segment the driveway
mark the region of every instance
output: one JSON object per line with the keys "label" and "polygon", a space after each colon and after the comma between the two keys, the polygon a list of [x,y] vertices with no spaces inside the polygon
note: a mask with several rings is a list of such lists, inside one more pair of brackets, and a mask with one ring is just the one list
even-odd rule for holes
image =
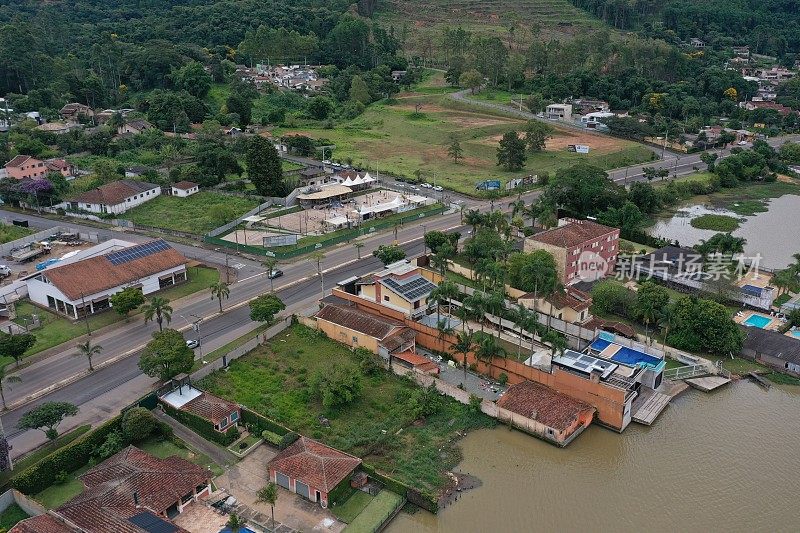
{"label": "driveway", "polygon": [[[242,504],[250,508],[260,515],[271,517],[269,505],[256,502],[256,492],[269,483],[267,465],[270,460],[277,454],[277,450],[265,444],[262,444],[236,464],[226,469],[224,474],[215,479],[215,484],[233,496]],[[274,511],[276,526],[275,530],[284,531],[326,531],[337,533],[344,529],[345,524],[339,521],[326,509],[280,487]],[[265,525],[271,525],[269,520]]]}

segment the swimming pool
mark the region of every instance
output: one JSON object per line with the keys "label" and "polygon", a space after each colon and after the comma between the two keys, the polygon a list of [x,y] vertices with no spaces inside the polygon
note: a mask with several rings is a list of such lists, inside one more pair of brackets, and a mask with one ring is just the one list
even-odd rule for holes
{"label": "swimming pool", "polygon": [[[645,367],[658,368],[664,361],[643,352],[627,347],[620,345],[619,349],[612,355],[609,359],[615,362],[633,366],[639,365]],[[615,344],[599,336],[591,345],[591,349],[600,353],[611,344]]]}
{"label": "swimming pool", "polygon": [[792,337],[800,339],[800,330],[794,330],[790,332],[790,333]]}
{"label": "swimming pool", "polygon": [[764,329],[772,322],[771,318],[761,315],[756,314],[752,314],[742,323],[747,326],[754,327]]}

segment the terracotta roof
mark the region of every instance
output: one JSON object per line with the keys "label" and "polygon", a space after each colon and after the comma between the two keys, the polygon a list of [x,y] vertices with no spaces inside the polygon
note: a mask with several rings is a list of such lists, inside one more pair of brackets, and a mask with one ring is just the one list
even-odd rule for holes
{"label": "terracotta roof", "polygon": [[9,533],[74,533],[78,531],[67,525],[56,517],[49,514],[44,514],[23,520],[10,529]]}
{"label": "terracotta roof", "polygon": [[[159,519],[154,514],[162,513],[182,497],[193,492],[196,487],[208,483],[211,477],[211,472],[182,458],[174,456],[166,459],[159,459],[133,446],[129,446],[85,473],[81,477],[86,489],[80,494],[53,511],[57,518],[63,517],[79,529],[59,528],[58,519],[47,520],[37,516],[33,529],[13,529],[14,533],[62,533],[76,531],[87,533],[142,533],[148,531],[132,522],[130,518],[140,515],[151,520]],[[184,529],[178,527],[161,517],[161,521],[172,527],[171,531],[185,533]],[[134,493],[138,497],[139,506],[135,504]]]}
{"label": "terracotta roof", "polygon": [[215,423],[217,423],[234,412],[238,412],[239,408],[236,404],[210,394],[204,391],[203,393],[183,405],[180,409],[190,412]]}
{"label": "terracotta roof", "polygon": [[[49,269],[45,274],[49,281],[66,296],[74,301],[97,294],[109,289],[129,284],[151,275],[186,264],[188,260],[162,240],[157,240],[134,246],[109,254],[90,258]],[[162,249],[146,255],[116,264],[112,262],[116,254],[134,256],[140,252],[146,253],[147,248],[155,245]]]}
{"label": "terracotta roof", "polygon": [[498,406],[532,419],[556,430],[561,431],[569,427],[580,414],[585,411],[595,411],[592,406],[540,384],[530,381],[524,381],[509,388],[497,403]]}
{"label": "terracotta roof", "polygon": [[140,130],[152,129],[154,126],[147,121],[143,119],[138,119],[129,121],[124,125]]}
{"label": "terracotta roof", "polygon": [[5,164],[5,167],[20,167],[24,164],[33,157],[26,155],[17,155],[11,160]]}
{"label": "terracotta roof", "polygon": [[328,492],[334,488],[361,464],[361,459],[340,451],[308,438],[301,436],[297,441],[277,454],[269,463],[269,467],[303,483],[321,491]]}
{"label": "terracotta roof", "polygon": [[381,341],[381,345],[386,348],[390,352],[392,352],[415,340],[416,336],[415,331],[407,327],[402,329],[398,330],[388,336]]}
{"label": "terracotta roof", "polygon": [[595,317],[584,325],[585,328],[590,329],[600,329],[612,332],[618,333],[627,338],[636,339],[636,333],[634,329],[625,323],[601,319]]}
{"label": "terracotta roof", "polygon": [[153,184],[139,181],[122,179],[85,192],[78,196],[69,200],[71,201],[92,204],[115,205],[122,203],[128,198],[141,193],[158,188],[160,186]]}
{"label": "terracotta roof", "polygon": [[568,307],[577,311],[587,309],[592,305],[592,300],[590,295],[572,287],[568,287],[561,291],[557,291],[548,296],[546,300],[556,307],[561,309]]}
{"label": "terracotta roof", "polygon": [[200,186],[197,183],[185,180],[176,183],[172,184],[172,187],[175,188],[183,190],[188,190],[192,188]]}
{"label": "terracotta roof", "polygon": [[409,351],[405,351],[399,353],[393,354],[394,358],[407,362],[414,367],[426,372],[438,372],[438,366],[431,360],[419,354]]}
{"label": "terracotta roof", "polygon": [[592,241],[602,236],[612,232],[618,232],[618,229],[602,225],[589,220],[583,220],[581,221],[574,221],[562,226],[541,232],[530,237],[529,238],[535,241],[565,248],[572,248],[588,241]]}
{"label": "terracotta roof", "polygon": [[47,160],[46,163],[47,168],[51,170],[60,170],[68,168],[70,165],[65,159],[57,158],[55,159]]}
{"label": "terracotta roof", "polygon": [[346,328],[356,331],[380,340],[384,339],[399,328],[405,328],[405,325],[401,322],[376,315],[359,310],[353,307],[334,305],[325,305],[315,316],[319,319],[325,320]]}

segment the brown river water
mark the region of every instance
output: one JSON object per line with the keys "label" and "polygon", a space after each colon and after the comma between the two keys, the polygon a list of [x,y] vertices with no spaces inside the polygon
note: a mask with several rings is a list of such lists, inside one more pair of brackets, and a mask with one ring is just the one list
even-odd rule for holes
{"label": "brown river water", "polygon": [[435,532],[610,531],[683,532],[734,531],[800,532],[800,387],[776,386],[767,391],[745,380],[708,394],[690,389],[674,400],[650,428],[633,423],[622,435],[593,425],[566,449],[560,449],[504,426],[472,433],[462,440],[464,459],[458,468],[483,480],[483,486],[462,495],[458,501],[435,515],[425,512],[399,515],[386,530],[391,533]]}

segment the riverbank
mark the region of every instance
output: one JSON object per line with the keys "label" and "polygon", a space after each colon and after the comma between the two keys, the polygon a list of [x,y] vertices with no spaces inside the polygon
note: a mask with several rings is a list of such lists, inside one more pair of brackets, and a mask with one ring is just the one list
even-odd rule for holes
{"label": "riverbank", "polygon": [[794,483],[800,473],[794,450],[800,445],[800,418],[794,415],[800,407],[800,389],[775,385],[766,391],[744,379],[710,394],[692,390],[675,399],[653,427],[633,425],[622,435],[592,425],[566,452],[506,427],[473,432],[461,441],[464,457],[458,468],[481,479],[484,485],[460,496],[458,502],[434,515],[429,513],[401,514],[387,529],[390,533],[457,531],[529,531],[533,522],[537,530],[590,531],[792,531],[796,524]]}

